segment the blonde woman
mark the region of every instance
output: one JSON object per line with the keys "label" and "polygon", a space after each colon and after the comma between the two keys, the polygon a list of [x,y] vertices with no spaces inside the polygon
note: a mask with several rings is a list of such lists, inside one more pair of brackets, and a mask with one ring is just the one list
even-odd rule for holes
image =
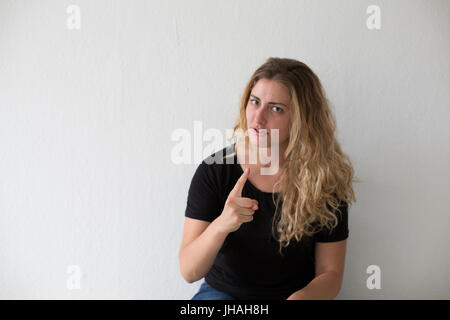
{"label": "blonde woman", "polygon": [[333,299],[339,294],[343,279],[348,229],[348,208],[356,199],[352,185],[354,173],[350,160],[343,152],[335,136],[336,122],[318,77],[305,63],[292,59],[270,58],[250,77],[242,96],[239,115],[234,127],[233,144],[203,160],[193,176],[188,194],[183,235],[179,253],[180,271],[185,280],[190,283],[205,278],[193,300],[234,299]]}

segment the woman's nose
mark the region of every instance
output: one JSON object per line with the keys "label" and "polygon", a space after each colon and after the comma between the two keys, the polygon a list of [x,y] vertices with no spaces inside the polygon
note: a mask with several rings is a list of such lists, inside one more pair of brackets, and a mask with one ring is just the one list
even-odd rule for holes
{"label": "woman's nose", "polygon": [[265,122],[265,116],[266,118],[265,112],[265,108],[261,107],[256,111],[255,118],[256,122],[260,124],[264,124]]}

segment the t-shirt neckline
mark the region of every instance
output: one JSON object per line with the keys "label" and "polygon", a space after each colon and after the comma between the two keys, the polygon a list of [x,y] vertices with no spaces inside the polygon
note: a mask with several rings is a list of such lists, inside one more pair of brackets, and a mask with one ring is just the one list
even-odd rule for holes
{"label": "t-shirt neckline", "polygon": [[[262,194],[267,195],[271,195],[269,196],[275,195],[279,195],[279,192],[265,192],[260,190],[255,186],[247,179],[246,184],[247,184],[253,189]],[[239,176],[241,176],[244,172],[244,171],[241,165],[238,161],[237,156],[237,152],[235,151],[234,158],[236,164],[239,168],[240,172]]]}

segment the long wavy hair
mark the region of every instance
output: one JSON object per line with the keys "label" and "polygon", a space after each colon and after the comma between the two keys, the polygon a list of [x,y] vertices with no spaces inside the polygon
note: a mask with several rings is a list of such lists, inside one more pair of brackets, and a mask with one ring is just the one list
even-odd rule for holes
{"label": "long wavy hair", "polygon": [[[229,141],[237,138],[233,155],[237,152],[238,144],[244,143],[248,146],[249,141],[247,132],[246,109],[251,91],[259,79],[266,79],[276,81],[285,86],[290,92],[291,127],[288,145],[284,154],[284,162],[282,175],[278,181],[279,191],[276,203],[273,192],[273,200],[276,205],[276,214],[282,200],[281,213],[277,219],[277,214],[273,215],[272,232],[280,245],[280,255],[283,247],[287,247],[294,238],[299,241],[305,236],[311,236],[325,227],[331,230],[337,226],[338,220],[336,213],[340,212],[339,208],[345,206],[350,207],[356,199],[351,182],[362,182],[354,179],[354,172],[350,159],[341,149],[340,145],[335,136],[336,126],[336,121],[320,81],[316,75],[306,64],[292,59],[271,57],[255,71],[246,85],[240,103],[240,111],[233,129],[233,133]],[[276,226],[277,236],[275,232],[275,221],[278,221]]]}

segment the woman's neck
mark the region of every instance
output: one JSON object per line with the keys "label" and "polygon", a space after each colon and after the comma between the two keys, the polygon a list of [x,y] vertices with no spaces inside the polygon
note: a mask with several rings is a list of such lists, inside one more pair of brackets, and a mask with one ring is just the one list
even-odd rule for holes
{"label": "woman's neck", "polygon": [[253,166],[257,168],[272,168],[271,172],[274,174],[279,174],[284,164],[284,152],[287,146],[279,146],[278,150],[270,147],[266,148],[260,148],[252,146],[247,146],[244,144],[238,144],[237,151],[239,162],[248,165]]}

